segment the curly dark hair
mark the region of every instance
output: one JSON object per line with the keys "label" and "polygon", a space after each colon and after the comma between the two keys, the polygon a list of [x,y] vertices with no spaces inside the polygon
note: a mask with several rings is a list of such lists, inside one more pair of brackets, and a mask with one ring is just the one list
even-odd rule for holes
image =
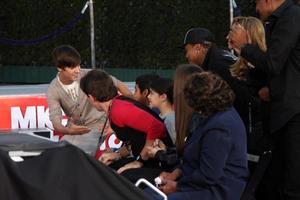
{"label": "curly dark hair", "polygon": [[222,78],[217,75],[210,72],[204,72],[197,74],[193,75],[187,82],[184,89],[184,95],[187,102],[194,110],[198,111],[201,115],[205,116],[209,116],[217,112],[225,110],[232,106],[235,97],[234,93],[230,87]]}
{"label": "curly dark hair", "polygon": [[113,82],[113,81],[110,75],[103,71],[98,69],[96,69],[89,71],[80,81],[80,86],[82,90],[86,95],[90,95],[94,97],[100,102],[105,102],[110,100],[116,96],[117,94],[117,89]]}

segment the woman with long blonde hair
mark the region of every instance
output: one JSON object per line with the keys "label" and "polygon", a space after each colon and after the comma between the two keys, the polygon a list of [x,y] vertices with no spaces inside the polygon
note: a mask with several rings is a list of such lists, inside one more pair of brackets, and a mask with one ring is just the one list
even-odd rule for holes
{"label": "woman with long blonde hair", "polygon": [[234,49],[239,56],[236,62],[231,66],[230,71],[232,76],[240,80],[238,84],[243,85],[244,89],[244,95],[248,100],[248,105],[244,108],[247,114],[246,120],[244,120],[247,131],[249,133],[248,138],[248,151],[261,152],[263,144],[258,143],[263,140],[261,139],[263,132],[268,132],[268,108],[264,101],[268,101],[267,76],[265,72],[257,68],[246,60],[241,56],[239,51],[234,48],[231,42],[237,39],[242,39],[248,43],[256,46],[260,49],[265,52],[267,51],[265,36],[265,31],[263,23],[258,19],[254,17],[236,17],[233,21],[230,31],[227,38],[229,48]]}
{"label": "woman with long blonde hair", "polygon": [[[267,50],[265,38],[265,32],[264,27],[261,21],[258,19],[254,17],[235,17],[233,21],[230,32],[229,33],[227,38],[228,40],[228,45],[230,49],[231,47],[231,34],[234,30],[235,32],[235,37],[243,37],[243,35],[238,32],[235,28],[235,27],[239,26],[246,30],[247,32],[247,41],[252,44],[257,45],[262,51],[266,51]],[[254,67],[253,65],[240,56],[236,63],[232,65],[230,70],[232,75],[233,76],[241,80],[246,80],[246,72],[249,67]],[[239,54],[239,51],[235,53]]]}

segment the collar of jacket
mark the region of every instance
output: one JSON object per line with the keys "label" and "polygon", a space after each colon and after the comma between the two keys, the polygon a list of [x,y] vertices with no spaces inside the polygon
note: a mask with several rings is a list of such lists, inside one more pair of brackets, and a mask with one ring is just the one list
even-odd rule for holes
{"label": "collar of jacket", "polygon": [[208,49],[206,54],[205,57],[204,61],[201,67],[202,67],[205,71],[210,69],[209,68],[210,59],[214,59],[212,58],[214,53],[216,49],[216,48],[217,47],[213,46]]}
{"label": "collar of jacket", "polygon": [[205,117],[200,114],[201,113],[195,112],[194,112],[192,116],[192,118],[189,125],[189,129],[190,133],[193,133],[199,126],[203,126],[207,121],[209,117]]}
{"label": "collar of jacket", "polygon": [[237,61],[237,57],[229,51],[218,47],[214,45],[215,46],[210,47],[207,52],[203,63],[201,67],[206,71],[209,70],[211,70],[214,71],[210,68],[216,68],[218,64],[223,64],[225,61],[232,62],[232,64]]}

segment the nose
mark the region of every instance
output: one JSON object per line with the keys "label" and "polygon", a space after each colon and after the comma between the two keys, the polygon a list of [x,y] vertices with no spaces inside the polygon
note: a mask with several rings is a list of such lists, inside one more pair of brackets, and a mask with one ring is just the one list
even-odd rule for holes
{"label": "nose", "polygon": [[77,67],[76,65],[75,72],[79,73],[81,68],[79,64]]}
{"label": "nose", "polygon": [[192,59],[191,61],[190,55],[187,54],[186,57],[186,59],[189,64],[192,64]]}

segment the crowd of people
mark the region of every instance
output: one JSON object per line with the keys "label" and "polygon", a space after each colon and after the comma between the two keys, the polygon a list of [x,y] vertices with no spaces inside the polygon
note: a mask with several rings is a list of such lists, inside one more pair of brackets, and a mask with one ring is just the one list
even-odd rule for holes
{"label": "crowd of people", "polygon": [[[247,153],[253,151],[258,154],[266,150],[272,151],[272,159],[260,184],[260,192],[256,194],[256,199],[300,199],[300,125],[300,25],[300,7],[290,0],[256,0],[256,9],[260,18],[250,17],[235,17],[227,36],[229,51],[218,47],[213,33],[207,29],[202,27],[189,29],[184,38],[184,45],[188,64],[177,66],[173,80],[150,74],[140,75],[137,79],[133,95],[123,82],[101,70],[86,70],[80,68],[81,57],[77,50],[68,44],[55,48],[53,52],[53,62],[58,71],[57,77],[51,82],[47,94],[50,116],[54,129],[62,134],[62,139],[67,141],[93,156],[99,148],[99,142],[105,135],[105,128],[111,129],[123,143],[122,147],[116,151],[106,150],[98,160],[133,182],[143,177],[154,183],[155,176],[162,179],[159,189],[168,195],[168,199],[177,199],[236,200],[240,199],[251,175],[248,169]],[[68,123],[62,126],[63,112],[68,118]],[[151,191],[145,190],[153,199],[157,198]],[[253,136],[257,137],[253,143],[249,142]]]}

